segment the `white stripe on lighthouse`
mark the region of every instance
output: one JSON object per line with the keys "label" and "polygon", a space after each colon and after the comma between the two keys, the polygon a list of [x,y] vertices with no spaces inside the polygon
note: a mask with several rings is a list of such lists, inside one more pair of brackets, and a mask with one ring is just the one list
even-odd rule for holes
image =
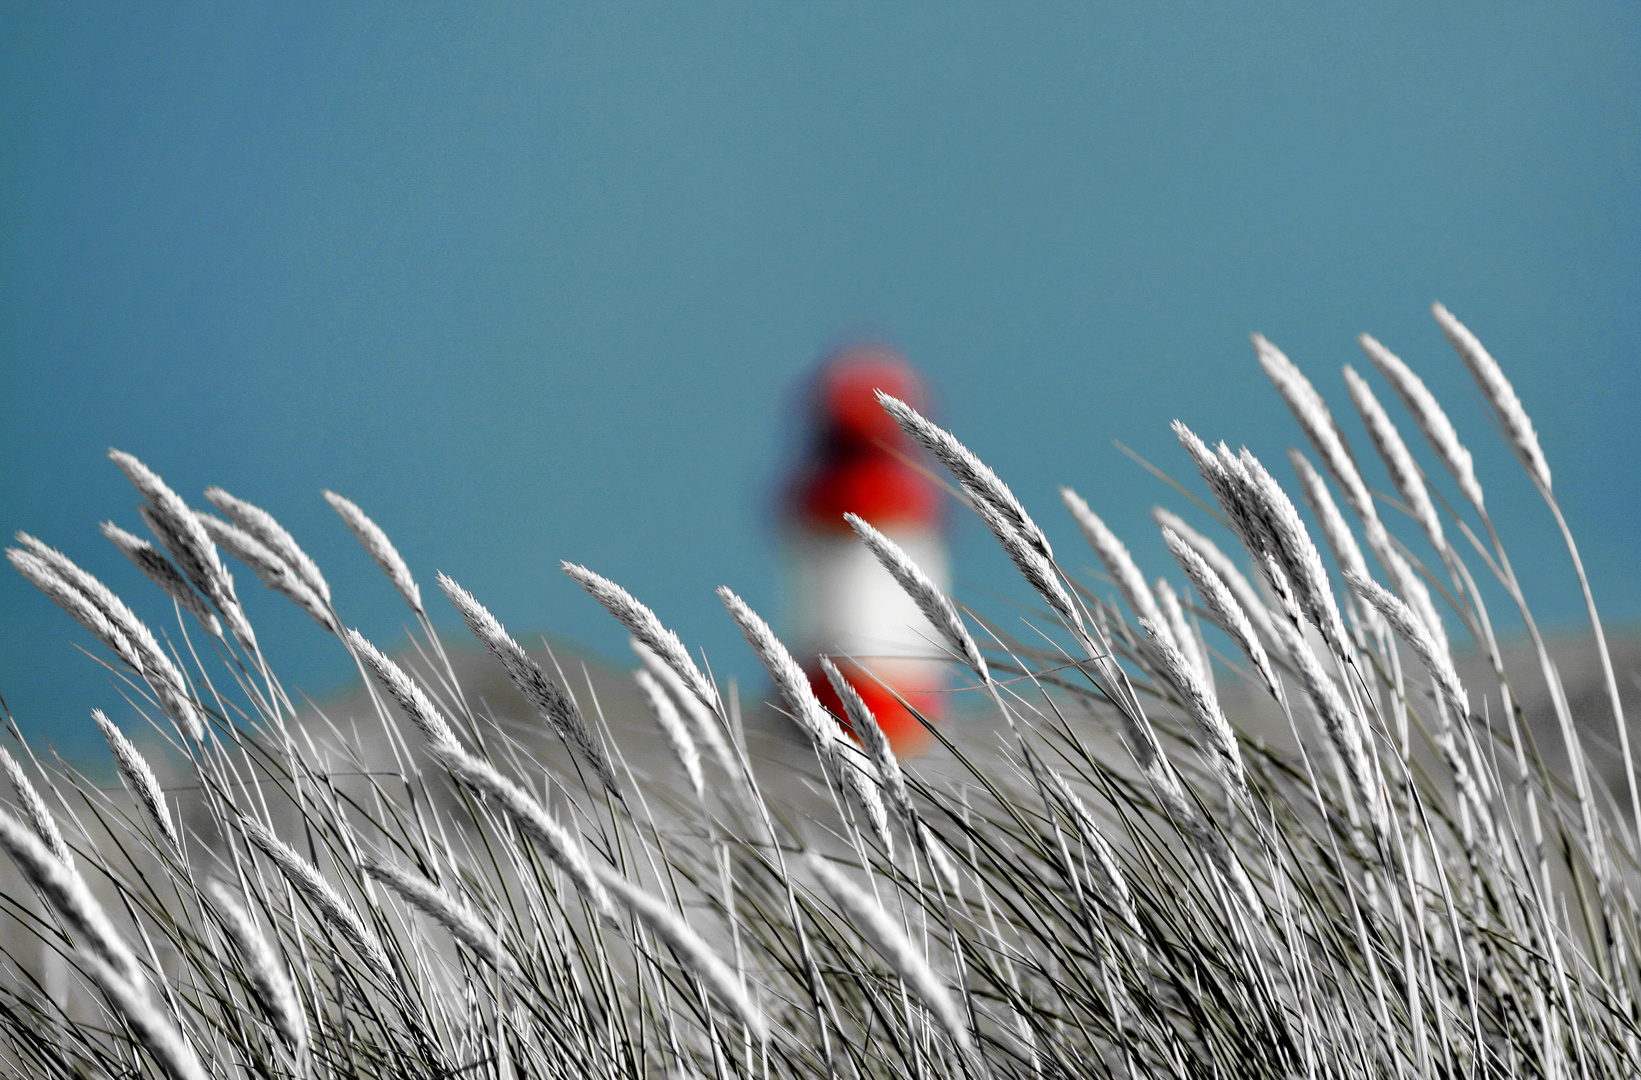
{"label": "white stripe on lighthouse", "polygon": [[[788,537],[790,584],[785,594],[791,604],[787,620],[792,642],[803,656],[819,653],[860,657],[934,657],[940,655],[939,634],[914,603],[853,533],[842,532],[828,535],[801,534]],[[948,576],[947,554],[940,534],[924,529],[894,531],[884,530],[935,583],[945,589]]]}

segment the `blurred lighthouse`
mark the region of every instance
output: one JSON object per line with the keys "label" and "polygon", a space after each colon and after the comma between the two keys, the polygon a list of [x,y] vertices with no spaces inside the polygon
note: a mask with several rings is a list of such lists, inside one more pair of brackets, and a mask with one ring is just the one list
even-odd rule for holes
{"label": "blurred lighthouse", "polygon": [[945,588],[948,576],[942,492],[918,467],[922,455],[875,400],[874,391],[879,389],[923,411],[928,394],[920,377],[904,358],[884,344],[851,344],[829,355],[814,376],[803,401],[810,425],[805,449],[784,491],[784,520],[789,574],[787,636],[822,702],[841,717],[845,712],[815,658],[828,654],[868,704],[899,754],[917,753],[929,739],[926,731],[901,702],[902,698],[930,722],[942,718],[946,665],[939,657],[938,634],[856,536],[842,516],[852,511],[897,542],[934,581]]}

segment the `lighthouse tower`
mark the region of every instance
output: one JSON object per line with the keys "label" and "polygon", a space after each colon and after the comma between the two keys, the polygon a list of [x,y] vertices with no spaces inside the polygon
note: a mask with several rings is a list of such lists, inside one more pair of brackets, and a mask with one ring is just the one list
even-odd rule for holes
{"label": "lighthouse tower", "polygon": [[896,541],[937,584],[947,585],[948,564],[941,488],[918,468],[922,455],[875,400],[876,389],[924,409],[927,395],[920,377],[898,353],[878,343],[849,345],[830,356],[817,371],[805,401],[811,425],[806,449],[785,490],[784,513],[790,575],[788,637],[822,702],[841,717],[845,711],[817,662],[818,655],[829,654],[872,710],[898,754],[916,754],[928,741],[927,733],[901,700],[932,722],[941,718],[947,665],[939,658],[938,633],[844,522],[845,512],[855,513]]}

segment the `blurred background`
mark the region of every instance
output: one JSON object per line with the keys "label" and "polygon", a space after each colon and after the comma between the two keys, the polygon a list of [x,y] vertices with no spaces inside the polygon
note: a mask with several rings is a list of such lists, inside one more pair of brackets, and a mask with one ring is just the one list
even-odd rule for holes
{"label": "blurred background", "polygon": [[[760,609],[779,610],[774,498],[799,444],[794,390],[828,348],[861,333],[893,341],[929,378],[939,417],[1012,484],[1077,570],[1091,563],[1054,490],[1071,484],[1124,536],[1150,574],[1172,570],[1146,514],[1153,503],[1187,504],[1112,446],[1115,439],[1186,479],[1167,421],[1274,456],[1300,438],[1246,342],[1262,330],[1308,372],[1365,452],[1338,368],[1363,362],[1354,335],[1369,330],[1423,374],[1465,437],[1537,614],[1566,633],[1582,624],[1582,601],[1556,533],[1427,311],[1442,299],[1505,365],[1539,430],[1605,617],[1621,627],[1641,619],[1638,401],[1641,394],[1641,8],[1628,4],[1336,7],[1269,4],[827,5],[31,5],[0,8],[0,524],[36,534],[106,580],[155,625],[173,625],[157,593],[96,532],[102,518],[140,532],[136,494],[104,456],[111,445],[137,454],[194,503],[214,483],[273,512],[328,572],[342,616],[376,642],[399,645],[409,613],[318,493],[327,487],[354,499],[389,532],[421,580],[436,619],[460,625],[431,583],[435,569],[454,575],[523,639],[546,630],[627,662],[623,632],[556,568],[567,557],[624,583],[724,673],[752,683],[757,668],[711,590],[728,583]],[[87,711],[120,703],[104,672],[71,645],[92,640],[8,567],[0,583],[0,690],[25,730],[75,754],[100,743]],[[348,682],[351,663],[302,613],[236,568],[249,611],[287,685],[320,698]],[[957,596],[1003,619],[1027,596],[978,524],[954,515]]]}

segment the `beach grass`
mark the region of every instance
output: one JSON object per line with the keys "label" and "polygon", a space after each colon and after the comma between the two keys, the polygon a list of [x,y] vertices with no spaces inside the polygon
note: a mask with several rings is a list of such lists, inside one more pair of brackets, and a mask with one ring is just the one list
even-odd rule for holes
{"label": "beach grass", "polygon": [[[0,1065],[9,1076],[524,1077],[1621,1077],[1641,1074],[1637,825],[1641,808],[1620,694],[1594,601],[1527,410],[1476,335],[1438,304],[1434,316],[1568,543],[1601,661],[1602,707],[1575,716],[1454,422],[1411,369],[1369,336],[1362,349],[1405,415],[1393,418],[1368,379],[1347,368],[1350,397],[1394,490],[1374,492],[1326,403],[1297,365],[1256,334],[1257,360],[1293,413],[1308,447],[1282,467],[1180,425],[1176,472],[1197,505],[1156,515],[1178,571],[1152,583],[1093,508],[1068,487],[1062,500],[1106,574],[1080,577],[1004,481],[950,433],[890,397],[882,402],[989,529],[1031,590],[1025,623],[957,605],[870,521],[849,522],[936,628],[955,683],[985,702],[988,739],[936,738],[930,760],[896,761],[866,707],[830,665],[858,742],[820,705],[797,659],[730,586],[719,591],[798,737],[780,764],[750,752],[739,692],[719,682],[642,601],[585,566],[564,569],[634,636],[636,683],[671,779],[641,775],[596,697],[520,645],[473,594],[442,574],[437,586],[535,714],[529,732],[502,720],[462,683],[412,570],[362,507],[324,493],[406,602],[418,630],[411,655],[392,656],[345,625],[332,602],[332,584],[272,515],[215,487],[201,513],[131,455],[110,454],[139,490],[152,543],[109,523],[103,531],[175,605],[177,623],[151,631],[113,590],[31,535],[7,552],[16,570],[101,642],[100,659],[153,732],[123,732],[98,709],[124,795],[34,756],[13,725],[0,839],[25,886],[1,896]],[[344,648],[357,662],[369,708],[345,717],[298,707],[263,652],[222,552],[313,617],[315,648]],[[1540,748],[1498,639],[1524,630],[1554,713],[1555,748]],[[1616,746],[1626,784],[1608,791],[1582,742]],[[1282,725],[1255,731],[1225,703],[1240,685]],[[1451,483],[1426,474],[1407,438],[1416,432]],[[1461,681],[1455,655],[1480,655],[1487,677]],[[1496,581],[1511,609],[1489,611],[1477,579]]]}

